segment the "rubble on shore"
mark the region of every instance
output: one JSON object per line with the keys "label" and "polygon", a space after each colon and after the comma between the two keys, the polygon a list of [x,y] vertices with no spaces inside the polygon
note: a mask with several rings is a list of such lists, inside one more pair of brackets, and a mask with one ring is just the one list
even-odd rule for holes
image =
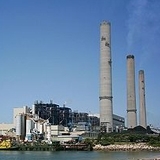
{"label": "rubble on shore", "polygon": [[140,151],[144,150],[151,151],[160,151],[160,147],[154,147],[150,146],[145,143],[137,143],[133,144],[122,144],[124,145],[115,144],[104,146],[103,146],[99,144],[94,146],[93,149],[94,150],[100,150],[115,151]]}

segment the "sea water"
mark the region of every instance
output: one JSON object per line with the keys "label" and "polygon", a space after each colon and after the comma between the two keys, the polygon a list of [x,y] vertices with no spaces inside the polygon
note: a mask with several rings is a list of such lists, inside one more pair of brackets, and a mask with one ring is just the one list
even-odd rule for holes
{"label": "sea water", "polygon": [[48,151],[0,151],[0,160],[135,160],[147,158],[150,159],[157,157],[160,157],[160,152],[144,151],[137,151],[133,152],[125,151],[102,151],[52,151],[54,152]]}

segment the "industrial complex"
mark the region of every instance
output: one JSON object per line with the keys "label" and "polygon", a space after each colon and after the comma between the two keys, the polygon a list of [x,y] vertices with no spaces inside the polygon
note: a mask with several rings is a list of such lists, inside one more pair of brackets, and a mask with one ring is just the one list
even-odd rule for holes
{"label": "industrial complex", "polygon": [[[47,103],[43,103],[41,100],[40,102],[36,101],[33,105],[32,107],[25,106],[20,108],[14,108],[13,111],[13,124],[0,124],[0,134],[5,135],[13,135],[19,140],[31,141],[36,138],[36,139],[45,140],[49,142],[55,140],[60,140],[64,141],[64,139],[69,140],[74,137],[75,138],[79,137],[79,135],[88,136],[95,136],[99,133],[100,129],[99,124],[99,115],[93,115],[76,111],[72,111],[71,108],[69,108],[63,105],[62,107],[56,104],[51,103],[53,102]],[[125,122],[124,118],[113,114],[114,129],[118,132],[123,128],[125,127]]]}
{"label": "industrial complex", "polygon": [[[6,135],[14,137],[19,141],[25,141],[42,140],[50,143],[55,140],[62,141],[76,140],[82,137],[92,137],[96,136],[101,132],[120,132],[126,128],[125,122],[125,118],[118,115],[113,114],[112,79],[112,68],[111,45],[111,26],[110,22],[103,21],[100,25],[100,73],[99,96],[99,107],[100,111],[99,114],[91,114],[84,112],[72,111],[72,109],[64,105],[61,106],[50,101],[49,103],[45,103],[41,101],[37,101],[31,106],[25,106],[13,109],[13,124],[0,124],[0,135]],[[139,124],[137,124],[136,94],[135,77],[135,64],[133,55],[128,55],[127,58],[127,81],[126,79],[127,85],[127,126],[128,129],[133,128],[139,125],[145,128],[147,127],[146,109],[145,98],[145,88],[144,71],[142,70],[139,71]]]}

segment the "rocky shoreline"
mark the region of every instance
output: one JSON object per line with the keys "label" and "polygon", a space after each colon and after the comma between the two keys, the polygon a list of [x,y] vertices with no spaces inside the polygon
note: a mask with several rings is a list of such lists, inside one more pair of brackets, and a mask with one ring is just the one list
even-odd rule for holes
{"label": "rocky shoreline", "polygon": [[143,151],[141,150],[150,151],[160,151],[160,147],[154,147],[150,146],[145,143],[137,143],[133,144],[128,144],[120,145],[116,144],[112,145],[103,146],[99,144],[94,146],[93,149],[94,150],[99,150],[114,151]]}

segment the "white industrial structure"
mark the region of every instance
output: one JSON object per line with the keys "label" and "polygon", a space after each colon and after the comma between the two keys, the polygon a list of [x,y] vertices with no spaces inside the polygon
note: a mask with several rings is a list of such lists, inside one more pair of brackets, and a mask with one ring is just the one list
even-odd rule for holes
{"label": "white industrial structure", "polygon": [[135,83],[135,67],[134,56],[132,55],[128,55],[127,58],[127,127],[129,128],[133,128],[137,126],[137,115],[136,104],[136,100]]}
{"label": "white industrial structure", "polygon": [[16,134],[18,137],[18,139],[24,139],[25,135],[25,115],[23,114],[18,114],[16,117]]}
{"label": "white industrial structure", "polygon": [[50,142],[51,142],[51,124],[47,123],[45,124],[46,126],[46,133],[45,131],[46,135],[45,133],[46,137],[46,140]]}
{"label": "white industrial structure", "polygon": [[100,126],[107,132],[112,132],[113,130],[113,116],[112,97],[112,69],[111,50],[111,26],[110,22],[103,21],[100,25],[100,93],[99,97],[100,103]]}
{"label": "white industrial structure", "polygon": [[146,107],[145,96],[145,81],[144,74],[144,70],[140,70],[139,73],[139,125],[145,128],[147,127],[146,111]]}

